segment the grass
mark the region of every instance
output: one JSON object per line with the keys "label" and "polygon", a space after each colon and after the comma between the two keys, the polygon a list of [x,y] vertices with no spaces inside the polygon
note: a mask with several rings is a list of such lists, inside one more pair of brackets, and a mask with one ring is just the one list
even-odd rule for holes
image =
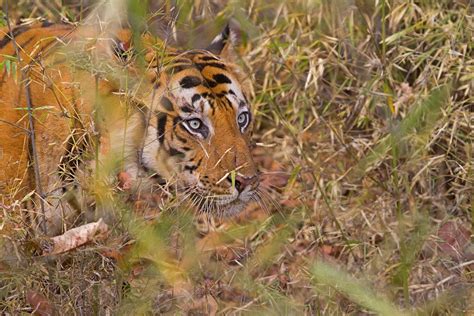
{"label": "grass", "polygon": [[[198,225],[190,212],[169,205],[151,222],[130,211],[128,206],[112,200],[107,207],[122,211],[124,217],[107,241],[86,246],[73,252],[51,258],[34,256],[24,229],[3,233],[3,255],[0,260],[0,312],[10,314],[32,311],[25,297],[28,291],[40,292],[60,313],[111,314],[183,313],[288,314],[468,314],[473,312],[472,275],[474,250],[471,242],[474,208],[472,140],[474,54],[472,9],[467,1],[442,1],[296,0],[287,2],[244,1],[214,2],[177,1],[179,10],[171,10],[174,2],[165,2],[165,7],[150,5],[156,11],[136,12],[156,16],[149,19],[151,29],[160,32],[177,11],[176,28],[180,44],[186,47],[203,46],[217,31],[231,17],[237,20],[245,34],[239,52],[242,64],[254,83],[252,102],[257,120],[255,157],[271,184],[285,178],[286,183],[271,193],[277,205],[268,204],[269,214],[256,205],[236,220],[219,223],[203,218]],[[88,2],[78,1],[63,5],[47,1],[20,1],[13,9],[16,16],[46,17],[56,21],[63,15],[74,21],[87,14]],[[14,220],[9,214],[20,206],[13,205],[4,211],[3,224]]]}

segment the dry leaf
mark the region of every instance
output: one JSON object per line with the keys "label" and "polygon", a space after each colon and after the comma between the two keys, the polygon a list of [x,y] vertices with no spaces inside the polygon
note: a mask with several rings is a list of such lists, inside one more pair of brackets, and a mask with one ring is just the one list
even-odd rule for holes
{"label": "dry leaf", "polygon": [[29,290],[26,295],[26,299],[29,304],[32,308],[33,309],[32,314],[35,315],[39,315],[43,316],[50,315],[54,315],[55,313],[55,309],[54,307],[46,297],[39,293],[33,290]]}
{"label": "dry leaf", "polygon": [[449,221],[442,225],[438,231],[438,239],[437,245],[441,253],[447,255],[453,259],[460,259],[463,257],[464,251],[466,247],[470,242],[470,231],[463,226],[453,221]]}
{"label": "dry leaf", "polygon": [[125,190],[130,190],[132,187],[132,178],[130,174],[126,172],[119,172],[117,176],[118,180],[118,185],[120,189]]}
{"label": "dry leaf", "polygon": [[87,224],[77,227],[65,232],[64,234],[50,238],[42,244],[43,255],[47,255],[58,254],[69,251],[83,245],[88,242],[98,238],[104,238],[108,231],[108,227],[101,218],[99,221]]}

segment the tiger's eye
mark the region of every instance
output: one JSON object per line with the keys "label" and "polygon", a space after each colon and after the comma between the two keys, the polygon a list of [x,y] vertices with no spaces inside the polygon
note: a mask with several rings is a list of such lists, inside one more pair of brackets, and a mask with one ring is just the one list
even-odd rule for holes
{"label": "tiger's eye", "polygon": [[198,119],[190,119],[192,120],[188,120],[187,122],[191,128],[196,130],[200,128],[202,124],[202,122]]}
{"label": "tiger's eye", "polygon": [[237,121],[238,123],[241,128],[245,128],[247,125],[249,120],[249,116],[248,112],[243,112],[238,116]]}

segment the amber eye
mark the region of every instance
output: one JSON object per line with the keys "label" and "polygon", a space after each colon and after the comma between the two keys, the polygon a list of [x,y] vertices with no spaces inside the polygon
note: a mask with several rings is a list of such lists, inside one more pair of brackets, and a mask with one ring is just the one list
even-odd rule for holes
{"label": "amber eye", "polygon": [[248,126],[250,119],[250,117],[249,112],[243,112],[239,114],[237,118],[237,122],[242,131],[244,129]]}

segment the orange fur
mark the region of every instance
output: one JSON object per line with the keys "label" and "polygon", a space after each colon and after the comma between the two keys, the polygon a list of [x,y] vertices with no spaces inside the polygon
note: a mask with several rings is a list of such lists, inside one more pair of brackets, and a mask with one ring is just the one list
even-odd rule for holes
{"label": "orange fur", "polygon": [[[21,53],[16,76],[4,70],[0,82],[0,191],[6,203],[22,198],[27,193],[36,189],[31,155],[25,84],[29,80],[33,107],[34,127],[41,185],[46,203],[48,225],[56,231],[66,222],[57,217],[58,212],[64,217],[80,215],[62,198],[70,183],[78,184],[75,173],[90,177],[86,163],[81,170],[69,166],[76,156],[91,162],[97,141],[100,161],[119,155],[122,159],[121,170],[133,175],[135,189],[152,190],[155,184],[148,172],[153,172],[169,181],[177,180],[179,187],[194,186],[203,197],[221,195],[226,202],[239,196],[229,179],[232,172],[236,174],[238,184],[254,191],[258,183],[257,171],[249,150],[251,125],[242,128],[236,121],[242,109],[249,112],[246,87],[238,66],[207,51],[178,51],[165,45],[161,40],[147,36],[143,36],[144,57],[148,64],[145,68],[128,61],[125,50],[130,46],[131,32],[127,30],[117,30],[111,35],[102,35],[92,28],[76,28],[66,25],[34,25],[26,27],[22,26],[13,31]],[[186,122],[189,113],[182,110],[193,105],[210,130],[206,137],[191,133]],[[14,43],[6,29],[0,30],[0,63],[6,59],[5,55],[15,55]],[[251,198],[248,193],[246,198],[235,202],[229,214],[237,212]],[[191,96],[199,98],[195,105],[191,100]],[[124,78],[129,81],[123,90]]]}

